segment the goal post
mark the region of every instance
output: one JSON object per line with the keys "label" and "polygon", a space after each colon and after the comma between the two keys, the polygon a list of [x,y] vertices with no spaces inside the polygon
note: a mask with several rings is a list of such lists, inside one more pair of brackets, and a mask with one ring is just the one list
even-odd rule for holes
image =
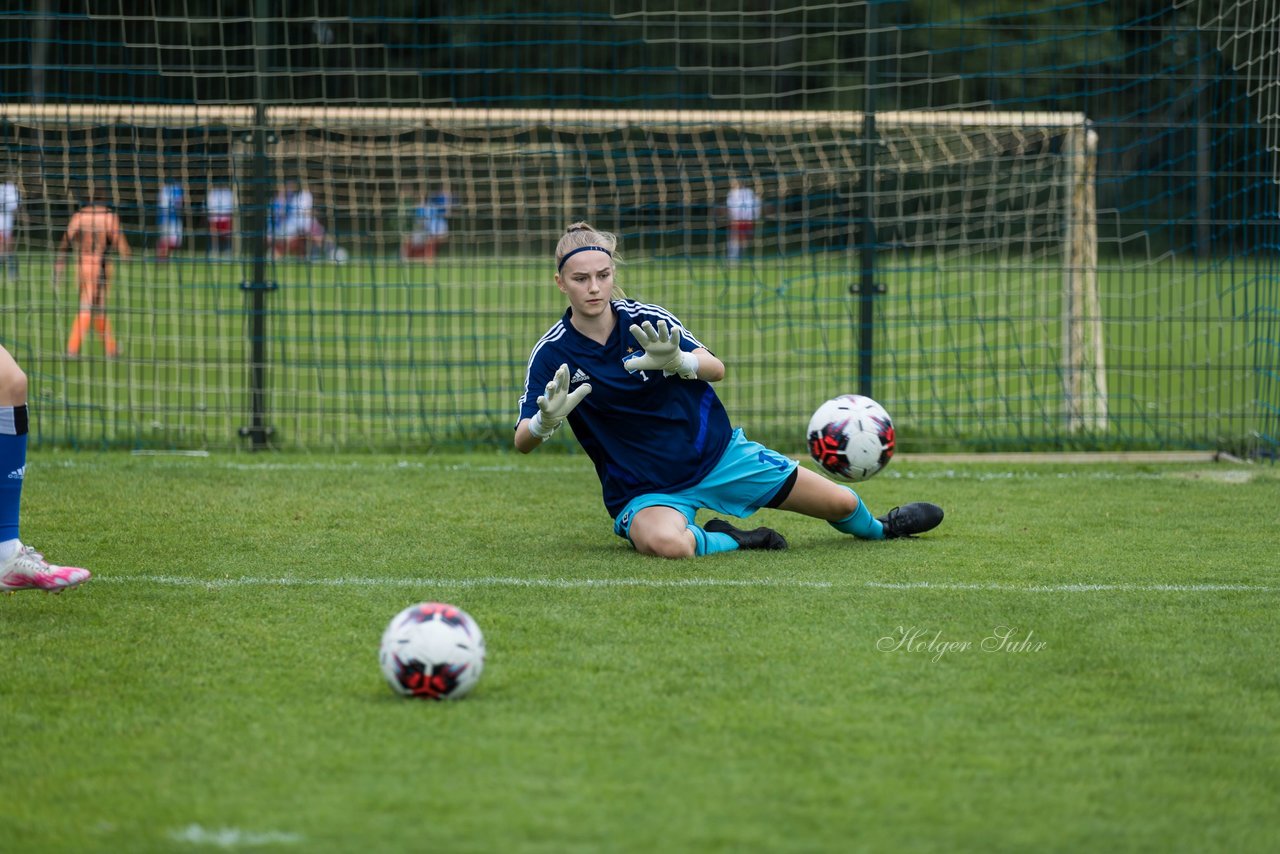
{"label": "goal post", "polygon": [[[193,247],[201,245],[195,210],[213,182],[235,186],[241,208],[292,180],[308,185],[329,235],[377,271],[399,266],[406,204],[431,187],[443,188],[453,200],[448,254],[490,265],[497,256],[543,258],[567,222],[584,218],[625,234],[627,255],[637,264],[695,258],[724,263],[725,197],[731,181],[746,182],[766,204],[754,242],[755,259],[777,259],[774,266],[725,276],[771,298],[777,316],[755,323],[798,325],[768,337],[777,363],[790,375],[846,369],[856,336],[846,312],[857,268],[856,211],[869,194],[878,229],[876,268],[885,293],[876,300],[884,354],[877,354],[877,381],[919,419],[941,418],[953,434],[1005,419],[1034,419],[1052,434],[1106,431],[1108,422],[1104,331],[1099,294],[1095,188],[1097,137],[1084,113],[961,110],[877,111],[873,146],[866,145],[861,111],[570,109],[483,109],[392,107],[76,104],[0,105],[9,165],[23,183],[28,244],[52,247],[74,201],[94,182],[107,185],[123,218],[145,247],[162,183],[175,179],[190,188]],[[794,419],[770,397],[779,377],[747,371],[764,418]],[[260,116],[266,125],[270,188],[256,187],[249,167]],[[453,398],[439,404],[465,411],[488,410],[491,401]],[[866,188],[863,157],[875,150],[874,186]],[[492,309],[457,298],[453,308],[484,315]],[[791,274],[820,258],[827,272]],[[428,416],[442,425],[453,418],[442,410]],[[839,288],[823,291],[824,280],[843,277]],[[829,381],[853,386],[849,372]],[[504,336],[500,317],[491,334]]]}
{"label": "goal post", "polygon": [[1098,288],[1098,267],[1096,199],[1097,132],[1090,127],[1084,125],[1070,129],[1065,139],[1065,154],[1070,163],[1071,214],[1068,218],[1065,240],[1066,274],[1063,327],[1064,396],[1068,430],[1073,432],[1084,429],[1102,434],[1107,428],[1107,384],[1102,311]]}

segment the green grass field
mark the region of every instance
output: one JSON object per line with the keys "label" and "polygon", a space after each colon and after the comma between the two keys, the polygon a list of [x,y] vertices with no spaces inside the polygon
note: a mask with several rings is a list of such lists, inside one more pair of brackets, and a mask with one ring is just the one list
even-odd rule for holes
{"label": "green grass field", "polygon": [[[97,577],[79,592],[0,597],[0,635],[7,664],[0,685],[1,851],[267,851],[1262,851],[1280,848],[1280,684],[1274,653],[1280,641],[1279,474],[1273,466],[952,464],[901,459],[859,490],[875,511],[923,498],[947,507],[945,525],[924,538],[883,543],[856,542],[811,519],[765,510],[754,518],[784,531],[792,549],[671,562],[642,558],[613,536],[586,458],[553,454],[147,456],[40,451],[30,455],[22,535],[55,560],[88,564]],[[377,640],[392,614],[419,600],[446,600],[469,610],[487,633],[489,663],[475,694],[452,705],[398,699],[384,683],[376,663]]]}
{"label": "green grass field", "polygon": [[[886,258],[878,276],[886,292],[876,300],[873,395],[894,415],[907,450],[1224,449],[1244,456],[1260,445],[1274,452],[1277,413],[1272,305],[1247,264],[1227,267],[1182,260],[1103,264],[1098,275],[1106,353],[1106,427],[1068,430],[1064,387],[1069,384],[1063,349],[1062,268],[1049,261],[969,256],[960,259]],[[281,262],[267,272],[278,288],[266,295],[267,407],[275,444],[291,450],[393,451],[494,449],[508,444],[530,349],[565,308],[546,258],[463,257],[460,253],[430,267],[379,257],[356,257],[348,264]],[[37,442],[53,446],[228,450],[244,446],[238,431],[250,423],[248,299],[240,287],[252,274],[246,265],[183,256],[165,265],[144,254],[121,266],[111,304],[125,356],[108,362],[95,340],[74,363],[63,356],[76,299],[69,286],[52,295],[47,257],[26,256],[19,281],[6,284],[12,311],[0,319],[0,337],[33,377]],[[728,265],[715,259],[635,259],[619,274],[630,296],[668,306],[731,370],[719,391],[730,411],[764,443],[799,454],[808,417],[824,399],[863,388],[859,380],[858,303],[848,290],[858,279],[856,255],[830,252]],[[1093,396],[1098,376],[1085,371],[1082,392]]]}

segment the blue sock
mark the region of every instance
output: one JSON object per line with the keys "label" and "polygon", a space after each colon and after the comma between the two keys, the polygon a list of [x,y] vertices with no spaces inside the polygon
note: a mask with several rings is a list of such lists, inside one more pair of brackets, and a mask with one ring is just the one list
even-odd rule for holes
{"label": "blue sock", "polygon": [[694,534],[696,545],[696,556],[705,556],[722,552],[737,550],[740,545],[727,534],[723,533],[710,533],[698,526],[690,524],[687,529]]}
{"label": "blue sock", "polygon": [[0,542],[19,538],[20,501],[25,470],[28,435],[27,406],[0,406]]}
{"label": "blue sock", "polygon": [[883,526],[871,513],[864,502],[851,488],[850,490],[858,499],[858,508],[849,516],[844,519],[828,523],[838,530],[844,533],[850,534],[861,539],[876,540],[884,540]]}

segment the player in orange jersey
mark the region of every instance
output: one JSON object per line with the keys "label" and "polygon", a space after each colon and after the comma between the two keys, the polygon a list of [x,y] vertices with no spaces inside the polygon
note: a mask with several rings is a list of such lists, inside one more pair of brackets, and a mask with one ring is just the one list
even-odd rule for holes
{"label": "player in orange jersey", "polygon": [[54,283],[56,288],[65,267],[65,253],[74,246],[77,251],[77,279],[79,291],[79,309],[67,345],[67,355],[73,358],[78,357],[81,343],[91,325],[103,340],[106,354],[110,359],[118,355],[119,349],[106,314],[106,301],[113,274],[110,252],[114,250],[123,258],[129,257],[130,249],[117,215],[100,196],[91,193],[89,202],[73,215],[60,244],[54,270]]}

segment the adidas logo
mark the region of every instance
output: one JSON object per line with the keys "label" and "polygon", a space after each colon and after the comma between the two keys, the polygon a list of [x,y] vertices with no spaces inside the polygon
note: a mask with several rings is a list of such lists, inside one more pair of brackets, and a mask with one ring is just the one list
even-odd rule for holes
{"label": "adidas logo", "polygon": [[572,383],[577,383],[586,382],[590,380],[590,378],[581,368],[577,368],[569,381]]}
{"label": "adidas logo", "polygon": [[9,473],[8,478],[11,479],[23,480],[25,472],[25,465],[16,470]]}

